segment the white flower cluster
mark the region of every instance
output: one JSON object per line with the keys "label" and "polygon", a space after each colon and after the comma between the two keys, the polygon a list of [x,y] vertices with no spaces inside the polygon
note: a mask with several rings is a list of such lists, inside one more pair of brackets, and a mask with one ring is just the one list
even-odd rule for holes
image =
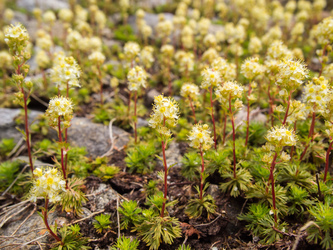
{"label": "white flower cluster", "polygon": [[125,57],[129,60],[134,60],[136,56],[138,56],[140,52],[140,47],[138,43],[134,42],[127,42],[124,46],[124,51]]}
{"label": "white flower cluster", "polygon": [[212,67],[217,70],[220,74],[221,78],[223,82],[227,81],[231,81],[235,79],[236,77],[236,65],[232,63],[229,63],[224,59],[220,57],[217,57],[212,63]]}
{"label": "white flower cluster", "polygon": [[70,122],[72,118],[73,110],[73,106],[71,100],[65,97],[60,96],[62,97],[55,97],[50,100],[48,108],[46,111],[46,117],[47,117],[49,121],[49,125],[54,128],[57,129],[58,123],[58,118],[61,116],[64,127],[68,127],[70,126]]}
{"label": "white flower cluster", "polygon": [[191,100],[196,101],[198,99],[199,93],[199,87],[196,85],[192,83],[184,83],[181,89],[180,94],[181,96],[187,98],[188,96]]}
{"label": "white flower cluster", "polygon": [[269,130],[266,136],[266,140],[271,144],[276,147],[293,146],[295,146],[297,141],[297,137],[293,131],[286,128],[287,127],[281,126],[279,127],[277,126],[272,128]]}
{"label": "white flower cluster", "polygon": [[218,87],[215,91],[215,93],[221,104],[224,103],[228,103],[230,98],[232,101],[233,99],[242,98],[242,95],[244,90],[242,86],[240,86],[237,82],[233,81],[229,81]]}
{"label": "white flower cluster", "polygon": [[219,72],[219,71],[214,68],[207,68],[205,69],[204,69],[201,75],[202,75],[203,79],[201,83],[201,88],[206,89],[217,86],[220,82],[221,84],[221,76]]}
{"label": "white flower cluster", "polygon": [[292,55],[292,54],[288,49],[286,45],[284,45],[282,41],[278,40],[276,40],[268,47],[267,52],[267,60],[276,60],[289,59]]}
{"label": "white flower cluster", "polygon": [[323,20],[323,21],[319,23],[315,32],[315,36],[319,44],[323,45],[330,44],[332,41],[333,43],[333,19],[332,17],[328,17]]}
{"label": "white flower cluster", "polygon": [[241,66],[241,72],[247,79],[252,80],[257,76],[264,73],[264,66],[259,63],[259,58],[255,57],[255,58],[247,58]]}
{"label": "white flower cluster", "polygon": [[54,61],[54,65],[52,69],[51,70],[51,80],[56,83],[57,87],[61,90],[66,88],[67,83],[69,87],[80,87],[79,80],[81,72],[79,65],[77,63],[73,57],[65,57],[61,54],[57,54]]}
{"label": "white flower cluster", "polygon": [[332,94],[329,88],[329,85],[327,80],[322,76],[319,78],[313,78],[313,81],[308,83],[305,87],[304,90],[304,96],[305,102],[306,102],[309,109],[313,112],[323,113],[326,112],[326,104],[328,100],[328,96]]}
{"label": "white flower cluster", "polygon": [[4,33],[5,39],[4,39],[6,43],[10,48],[13,52],[18,53],[16,52],[21,51],[26,48],[27,45],[29,40],[29,35],[26,29],[22,24],[19,23],[15,25],[11,25],[5,28]]}
{"label": "white flower cluster", "polygon": [[129,90],[132,91],[138,91],[141,85],[144,88],[146,88],[146,85],[147,75],[144,69],[143,69],[139,66],[137,66],[133,68],[128,72],[127,78],[129,82],[128,85]]}
{"label": "white flower cluster", "polygon": [[35,203],[38,197],[42,197],[46,198],[50,200],[50,202],[55,202],[60,201],[61,197],[61,191],[65,191],[65,186],[66,182],[64,181],[60,172],[55,168],[36,168],[33,173],[35,177],[33,181],[33,186],[30,191],[30,195],[29,200]]}
{"label": "white flower cluster", "polygon": [[94,51],[93,53],[89,55],[88,59],[91,61],[92,61],[92,63],[97,65],[100,66],[104,63],[105,59],[106,59],[104,54],[99,51]]}
{"label": "white flower cluster", "polygon": [[171,132],[166,128],[162,128],[167,126],[174,127],[176,126],[178,121],[179,115],[179,108],[178,104],[175,100],[170,97],[164,97],[163,95],[159,95],[154,98],[154,103],[153,112],[149,121],[149,126],[158,130],[162,136],[167,136],[167,137],[171,135]]}
{"label": "white flower cluster", "polygon": [[207,124],[202,125],[200,124],[195,124],[189,134],[188,139],[191,141],[189,146],[197,149],[209,150],[214,143],[214,142],[210,134],[209,128]]}
{"label": "white flower cluster", "polygon": [[296,60],[288,59],[290,60],[285,60],[280,63],[279,66],[279,72],[276,83],[281,87],[287,90],[287,91],[294,90],[295,90],[304,82],[302,81],[308,77],[308,69],[307,69],[305,64],[300,61]]}

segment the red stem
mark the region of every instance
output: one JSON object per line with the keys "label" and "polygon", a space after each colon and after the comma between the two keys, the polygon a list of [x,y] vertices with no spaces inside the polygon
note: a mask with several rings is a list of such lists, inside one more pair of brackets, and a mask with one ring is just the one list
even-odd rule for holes
{"label": "red stem", "polygon": [[[28,113],[27,100],[28,98],[26,94],[22,85],[20,89],[23,95],[24,105],[25,119],[24,117],[25,125],[26,141],[28,152],[30,168],[33,175],[34,166],[33,165],[31,150],[31,146],[29,129],[28,118]],[[19,75],[21,74],[20,69],[24,62],[20,65],[18,65],[18,69],[16,70],[16,74]]]}
{"label": "red stem", "polygon": [[333,141],[329,144],[329,146],[326,153],[326,158],[325,167],[324,178],[324,182],[326,182],[328,170],[329,164],[329,156],[332,149]]}
{"label": "red stem", "polygon": [[213,124],[214,136],[214,144],[215,150],[217,150],[217,146],[216,131],[215,125],[214,110],[213,102],[212,97],[212,91],[213,87],[211,85],[210,90],[210,97],[211,111],[211,115]]}
{"label": "red stem", "polygon": [[227,115],[225,111],[224,113],[224,118],[223,133],[223,144],[224,146],[226,135],[226,129],[227,119]]}
{"label": "red stem", "polygon": [[[64,178],[66,182],[66,189],[68,189],[68,183],[66,173],[64,162],[64,150],[62,146],[61,147],[61,165],[63,173]],[[61,119],[59,115],[58,120],[58,126],[59,138],[59,142],[61,143],[63,142],[62,139],[61,122]]]}
{"label": "red stem", "polygon": [[247,101],[248,102],[247,105],[247,125],[246,136],[245,147],[247,147],[249,135],[249,124],[250,108],[250,102],[249,97],[251,93],[252,89],[251,87],[251,83],[250,81],[249,86]]}
{"label": "red stem", "polygon": [[51,229],[48,223],[47,217],[48,215],[48,211],[47,213],[49,199],[47,197],[45,200],[45,210],[41,213],[43,213],[43,217],[44,223],[47,229],[52,236],[59,242],[61,242],[62,247],[64,244],[61,240]]}
{"label": "red stem", "polygon": [[[322,55],[324,58],[328,44],[326,44],[323,50],[323,55]],[[319,78],[322,74],[323,70],[324,66],[323,68],[323,62],[321,62],[322,66],[319,74]]]}
{"label": "red stem", "polygon": [[134,126],[135,142],[136,145],[137,141],[137,91],[135,92],[134,101],[134,120],[135,118],[134,122]]}
{"label": "red stem", "polygon": [[234,164],[233,170],[234,178],[236,178],[236,161],[235,144],[235,130],[234,119],[231,107],[231,95],[229,98],[229,106],[230,118],[232,123],[233,135],[233,166]]}
{"label": "red stem", "polygon": [[[291,161],[292,159],[293,161],[292,157],[293,159],[293,154],[295,146],[292,146],[290,154]],[[296,131],[297,119],[294,123],[294,133],[296,133]]]}
{"label": "red stem", "polygon": [[170,70],[171,72],[170,67],[170,58],[168,58],[168,81],[169,95],[172,96],[172,86],[171,79]]}
{"label": "red stem", "polygon": [[200,179],[200,200],[202,200],[203,196],[203,183],[204,185],[203,181],[204,165],[204,164],[203,152],[201,146],[200,147],[200,152],[202,165]]}
{"label": "red stem", "polygon": [[162,141],[162,150],[163,154],[164,170],[164,196],[162,208],[161,213],[161,217],[164,217],[165,206],[167,198],[167,172],[168,168],[167,170],[167,165],[165,153],[165,148],[166,146],[164,141]]}

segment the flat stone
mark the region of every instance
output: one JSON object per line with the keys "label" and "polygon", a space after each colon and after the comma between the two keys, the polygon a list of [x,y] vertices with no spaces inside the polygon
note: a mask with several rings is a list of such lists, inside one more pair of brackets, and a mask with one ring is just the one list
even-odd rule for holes
{"label": "flat stone", "polygon": [[[182,156],[180,152],[179,145],[177,142],[173,141],[168,144],[165,152],[167,165],[169,168],[171,165],[175,165],[172,167],[181,167]],[[160,166],[163,166],[163,164],[161,160],[158,160],[157,164]],[[162,154],[160,154],[160,157],[162,157]]]}
{"label": "flat stone", "polygon": [[160,94],[156,89],[152,89],[148,91],[146,101],[148,105],[152,104],[154,101],[155,96],[161,95]]}
{"label": "flat stone", "polygon": [[[49,233],[46,230],[44,231],[45,226],[41,217],[36,212],[31,216],[27,220],[16,233],[17,237],[9,238],[4,242],[0,244],[0,248],[6,250],[10,250],[14,249],[13,246],[5,247],[3,246],[13,243],[25,243],[41,237],[44,234],[39,234],[43,231],[45,235]],[[31,204],[30,208],[23,211],[18,215],[15,216],[4,225],[0,230],[0,235],[5,236],[9,236],[16,230],[26,217],[31,213],[33,207]],[[56,211],[48,214],[48,221],[50,225],[53,225],[56,219],[56,218],[60,218],[58,213]],[[41,243],[47,242],[47,236],[37,240]],[[19,248],[25,250],[31,249],[35,249],[30,246],[23,246]],[[27,207],[27,204],[23,205]]]}
{"label": "flat stone", "polygon": [[17,7],[27,9],[25,10],[31,11],[35,8],[37,8],[37,7],[43,10],[49,10],[47,9],[57,10],[65,8],[68,9],[69,7],[68,1],[64,0],[49,0],[45,1],[27,0],[18,0],[16,1]]}
{"label": "flat stone", "polygon": [[[262,113],[262,109],[261,111],[259,107],[255,108],[257,109],[251,110],[250,111],[249,121],[251,122],[266,123],[267,119],[266,115]],[[247,118],[247,111],[246,107],[242,107],[244,108],[238,112],[235,117],[235,125],[238,126],[238,125],[243,126],[246,124]]]}
{"label": "flat stone", "polygon": [[[89,156],[94,158],[102,155],[109,151],[111,143],[108,126],[101,124],[94,123],[87,118],[74,118],[71,123],[71,126],[68,130],[68,142],[74,146],[86,147]],[[129,133],[115,126],[112,126],[113,136],[115,144],[114,148],[119,150],[123,148],[129,141]]]}
{"label": "flat stone", "polygon": [[[15,142],[17,142],[24,136],[15,128],[18,127],[21,129],[24,129],[24,121],[22,121],[22,125],[18,126],[15,122],[15,118],[19,116],[21,111],[20,109],[19,109],[0,108],[0,140],[6,138],[13,138]],[[28,116],[28,120],[30,125],[34,120],[38,118],[38,116],[43,114],[43,112],[33,110],[29,112]]]}
{"label": "flat stone", "polygon": [[138,128],[144,127],[148,127],[148,121],[144,119],[140,118],[138,118],[137,127]]}
{"label": "flat stone", "polygon": [[[158,20],[159,22],[158,14],[146,13],[144,19],[147,25],[151,26],[154,31],[156,24],[157,26]],[[132,27],[135,33],[139,32],[136,24],[136,16],[132,15],[133,16],[129,16],[128,20],[128,24]],[[170,13],[163,13],[165,17],[165,20],[170,20],[171,22],[174,16],[174,15]]]}
{"label": "flat stone", "polygon": [[117,193],[109,186],[103,183],[101,183],[98,188],[91,193],[88,197],[89,202],[93,202],[91,203],[95,205],[94,209],[92,209],[92,212],[98,211],[104,209],[108,203],[109,204],[112,200],[116,200],[117,198]]}

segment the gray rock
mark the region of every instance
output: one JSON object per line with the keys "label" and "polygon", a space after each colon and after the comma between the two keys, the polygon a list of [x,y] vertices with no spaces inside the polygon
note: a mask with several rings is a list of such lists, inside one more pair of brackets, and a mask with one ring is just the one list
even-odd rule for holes
{"label": "gray rock", "polygon": [[[173,141],[167,145],[167,148],[165,152],[167,164],[168,168],[169,167],[174,164],[176,164],[172,167],[181,167],[181,165],[182,155],[181,155],[178,143],[174,141]],[[161,160],[158,160],[158,164],[159,166],[163,166],[163,164]],[[159,156],[162,157],[162,154]]]}
{"label": "gray rock", "polygon": [[43,10],[49,10],[47,9],[58,10],[64,8],[69,8],[69,5],[67,0],[49,0],[45,1],[37,0],[18,0],[16,1],[17,7],[27,9],[28,11],[32,11],[35,8],[40,8]]}
{"label": "gray rock", "polygon": [[96,206],[92,209],[92,212],[98,211],[104,209],[106,205],[112,201],[117,199],[117,193],[109,186],[103,183],[101,183],[97,189],[88,196],[89,203],[90,202]]}
{"label": "gray rock", "polygon": [[[94,123],[86,118],[74,118],[71,123],[71,126],[68,130],[68,140],[72,145],[82,147],[86,147],[90,157],[95,157],[100,156],[106,153],[110,149],[111,145],[108,126],[101,124]],[[129,141],[129,133],[113,125],[112,127],[113,136],[115,144],[115,149],[122,149]]]}
{"label": "gray rock", "polygon": [[[144,20],[145,20],[147,25],[151,26],[154,31],[156,25],[157,25],[159,19],[158,18],[158,14],[146,13],[145,14]],[[128,23],[133,29],[136,34],[138,31],[138,29],[136,23],[136,16],[133,15],[128,18]],[[163,13],[165,17],[165,20],[169,20],[172,21],[174,15],[170,13]]]}
{"label": "gray rock", "polygon": [[222,193],[220,191],[218,185],[214,184],[210,184],[208,189],[207,192],[210,195],[215,199]]}
{"label": "gray rock", "polygon": [[[11,250],[15,248],[12,246],[1,248],[7,245],[13,243],[25,243],[41,237],[40,232],[44,230],[45,226],[41,217],[35,212],[32,216],[28,218],[26,222],[22,224],[21,228],[15,233],[16,237],[6,239],[6,241],[0,244],[0,248],[6,250]],[[15,216],[3,226],[0,230],[0,235],[5,236],[9,236],[16,230],[26,217],[31,213],[33,207],[32,204],[29,208],[23,211],[19,214]],[[48,221],[50,225],[53,225],[57,217],[59,220],[59,215],[56,211],[48,214]],[[47,242],[47,236],[37,240],[41,243]],[[31,248],[27,246],[23,246],[18,249],[22,249],[26,250]],[[49,233],[45,232],[45,236]],[[23,206],[27,206],[26,204]]]}
{"label": "gray rock", "polygon": [[154,102],[154,97],[160,95],[160,94],[156,89],[152,89],[148,91],[146,100],[149,105]]}
{"label": "gray rock", "polygon": [[144,127],[148,127],[148,121],[144,119],[140,118],[138,118],[137,127],[138,128]]}
{"label": "gray rock", "polygon": [[[249,118],[250,122],[266,123],[267,119],[266,115],[263,114],[259,107],[255,108],[257,109],[251,110],[250,109],[250,114]],[[235,117],[235,124],[236,126],[240,125],[242,126],[246,124],[247,118],[247,111],[246,107],[242,107],[244,108],[238,112]],[[242,125],[241,123],[242,121]]]}
{"label": "gray rock", "polygon": [[172,3],[174,1],[168,0],[140,0],[142,1],[138,1],[138,7],[145,8],[149,9],[154,8],[161,5],[164,5]]}
{"label": "gray rock", "polygon": [[[29,157],[27,156],[20,156],[12,159],[13,161],[18,160],[24,163],[29,164]],[[39,167],[44,165],[45,163],[41,161],[37,160],[33,161],[34,166]],[[49,165],[48,163],[47,165]]]}
{"label": "gray rock", "polygon": [[[0,108],[0,117],[3,119],[0,119],[0,140],[6,138],[13,138],[15,142],[18,142],[23,135],[15,128],[18,127],[21,129],[24,129],[24,121],[21,121],[23,125],[18,126],[15,122],[15,118],[19,116],[20,114],[20,109],[16,109]],[[28,115],[29,120],[28,120],[30,125],[34,120],[38,118],[38,116],[43,114],[42,112],[36,111],[31,111]]]}

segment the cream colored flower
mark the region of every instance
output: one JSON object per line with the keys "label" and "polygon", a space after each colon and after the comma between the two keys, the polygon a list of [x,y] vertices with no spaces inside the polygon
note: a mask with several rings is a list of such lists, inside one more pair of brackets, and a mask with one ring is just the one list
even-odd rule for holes
{"label": "cream colored flower", "polygon": [[200,93],[199,92],[199,87],[196,85],[192,83],[184,83],[181,89],[180,94],[183,97],[187,98],[187,97],[191,98],[191,100],[195,101],[197,100]]}
{"label": "cream colored flower", "polygon": [[287,127],[281,126],[279,127],[277,126],[272,128],[269,130],[266,136],[266,140],[271,144],[275,146],[280,148],[286,146],[295,146],[297,142],[297,137],[293,131],[286,128]]}
{"label": "cream colored flower", "polygon": [[214,68],[207,68],[203,70],[202,74],[201,74],[203,78],[201,84],[201,88],[206,89],[217,86],[220,82],[221,84],[221,76],[218,70]]}
{"label": "cream colored flower", "polygon": [[33,185],[29,193],[29,201],[36,202],[38,197],[43,197],[50,200],[50,202],[55,202],[60,201],[61,197],[61,192],[65,190],[65,186],[66,182],[64,181],[60,172],[55,168],[41,167],[43,168],[36,168],[33,173],[35,177],[33,180]]}
{"label": "cream colored flower", "polygon": [[147,76],[146,72],[141,67],[137,66],[133,68],[128,72],[127,78],[129,82],[128,85],[129,90],[132,91],[138,91],[140,87],[146,88],[146,84]]}
{"label": "cream colored flower", "polygon": [[191,142],[190,143],[190,147],[197,148],[195,149],[209,150],[214,143],[214,142],[210,134],[209,128],[207,124],[202,125],[200,124],[195,124],[189,134],[188,138]]}

